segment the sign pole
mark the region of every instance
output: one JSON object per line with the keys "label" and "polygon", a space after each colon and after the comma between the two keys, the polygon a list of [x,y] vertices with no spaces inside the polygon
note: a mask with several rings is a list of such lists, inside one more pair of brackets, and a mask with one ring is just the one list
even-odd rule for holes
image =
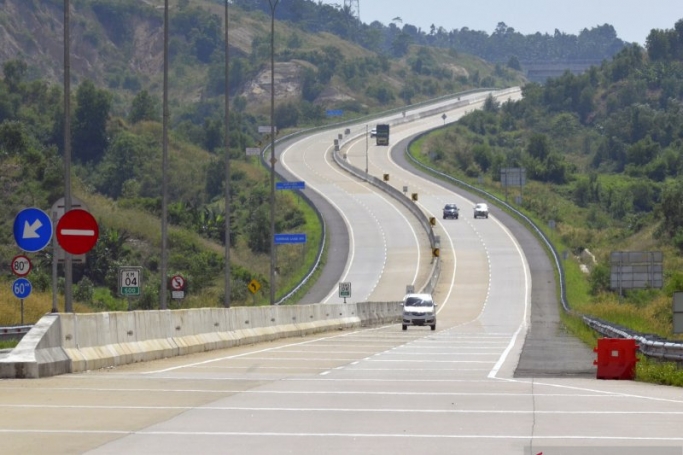
{"label": "sign pole", "polygon": [[24,298],[20,299],[20,303],[21,319],[21,325],[24,325]]}
{"label": "sign pole", "polygon": [[[58,279],[58,269],[57,248],[57,244],[56,235],[53,235],[52,256],[52,308],[51,313],[57,313],[58,311],[57,297],[58,289],[57,285]],[[56,229],[56,213],[52,212],[54,229]]]}
{"label": "sign pole", "polygon": [[[71,142],[71,111],[70,100],[71,96],[70,75],[70,4],[69,0],[65,0],[64,17],[64,156],[65,178],[65,213],[71,210],[72,201],[71,196]],[[65,279],[65,286],[64,290],[65,300],[65,313],[73,312],[72,303],[72,284],[73,280],[72,259],[70,253],[65,253],[64,269]]]}

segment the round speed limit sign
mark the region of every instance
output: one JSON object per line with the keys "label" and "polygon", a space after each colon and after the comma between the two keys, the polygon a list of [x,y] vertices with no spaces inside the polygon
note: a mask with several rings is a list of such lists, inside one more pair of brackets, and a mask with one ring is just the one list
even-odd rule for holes
{"label": "round speed limit sign", "polygon": [[22,255],[18,255],[13,258],[11,263],[12,273],[17,276],[22,277],[28,275],[31,270],[32,266],[31,262],[28,257]]}

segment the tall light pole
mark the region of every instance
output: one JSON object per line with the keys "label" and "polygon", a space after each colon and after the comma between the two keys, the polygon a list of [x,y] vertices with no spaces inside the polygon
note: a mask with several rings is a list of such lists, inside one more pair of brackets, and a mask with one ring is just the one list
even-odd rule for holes
{"label": "tall light pole", "polygon": [[162,208],[161,231],[161,246],[160,291],[160,308],[163,310],[167,309],[167,275],[168,263],[167,240],[168,190],[167,179],[169,162],[168,155],[168,124],[169,120],[168,97],[168,48],[169,26],[169,1],[165,0],[164,5],[164,21],[163,74],[163,124],[162,133],[163,137],[162,142]]}
{"label": "tall light pole", "polygon": [[[65,0],[64,3],[64,155],[65,177],[65,213],[71,210],[72,207],[70,170],[71,166],[71,116],[70,99],[71,95],[70,80],[70,0]],[[72,283],[73,279],[72,268],[72,259],[71,254],[65,251],[65,259],[64,263],[65,267],[65,313],[73,312],[72,303]],[[54,254],[56,249],[52,249]]]}
{"label": "tall light pole", "polygon": [[228,6],[229,0],[225,0],[225,102],[225,202],[225,285],[224,308],[230,308],[231,281],[230,250],[230,168],[229,133],[229,42],[228,27],[229,13]]}
{"label": "tall light pole", "polygon": [[271,104],[270,108],[271,146],[271,157],[270,161],[271,165],[270,176],[270,271],[270,304],[275,305],[275,139],[274,104],[275,95],[274,74],[274,22],[275,10],[280,0],[268,0],[271,11],[271,54],[270,58],[271,62]]}

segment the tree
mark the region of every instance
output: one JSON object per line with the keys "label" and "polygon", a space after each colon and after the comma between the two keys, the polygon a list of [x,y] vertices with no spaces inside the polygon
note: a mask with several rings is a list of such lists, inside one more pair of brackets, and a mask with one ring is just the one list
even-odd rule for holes
{"label": "tree", "polygon": [[134,124],[143,121],[159,121],[158,102],[156,98],[151,96],[147,90],[144,90],[136,95],[132,102],[131,111],[129,115],[129,121]]}
{"label": "tree", "polygon": [[21,60],[10,60],[5,62],[3,66],[4,80],[11,92],[12,91],[17,91],[27,72],[28,68],[27,64]]}
{"label": "tree", "polygon": [[97,89],[92,81],[87,80],[79,86],[77,93],[77,106],[75,110],[75,118],[73,124],[73,136],[72,141],[74,158],[83,163],[91,162],[96,163],[100,161],[108,147],[107,126],[111,104],[111,94],[104,90]]}
{"label": "tree", "polygon": [[499,111],[500,105],[500,104],[490,93],[485,100],[484,107],[483,105],[483,110],[486,112],[494,113]]}
{"label": "tree", "polygon": [[539,160],[540,161],[544,161],[548,156],[550,152],[550,147],[548,137],[544,134],[533,134],[531,137],[526,151],[530,156]]}
{"label": "tree", "polygon": [[519,60],[516,56],[512,55],[508,60],[507,65],[510,69],[521,71],[521,64]]}
{"label": "tree", "polygon": [[299,120],[299,112],[298,108],[296,104],[292,102],[285,102],[287,103],[278,104],[274,111],[274,115],[275,125],[278,129],[282,129],[290,127],[296,126]]}
{"label": "tree", "polygon": [[408,52],[410,44],[412,44],[413,40],[407,33],[401,32],[393,41],[391,46],[392,48],[392,53],[394,57],[399,58],[405,56]]}
{"label": "tree", "polygon": [[664,188],[660,204],[657,210],[661,213],[662,225],[663,230],[670,236],[673,237],[683,225],[683,182],[680,178],[667,184]]}
{"label": "tree", "polygon": [[134,179],[139,176],[136,175],[136,171],[140,172],[143,168],[143,164],[149,157],[151,147],[143,142],[140,137],[127,132],[121,132],[114,139],[108,151],[100,163],[97,168],[97,173],[98,181],[96,185],[100,191],[107,195],[116,199],[120,196],[125,182],[130,179]]}

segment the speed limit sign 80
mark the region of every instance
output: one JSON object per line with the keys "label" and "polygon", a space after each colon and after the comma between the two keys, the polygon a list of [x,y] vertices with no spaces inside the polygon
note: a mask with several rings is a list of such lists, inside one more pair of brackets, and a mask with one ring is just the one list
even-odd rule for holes
{"label": "speed limit sign 80", "polygon": [[11,263],[12,273],[17,276],[22,277],[28,275],[31,270],[32,266],[31,262],[28,257],[22,255],[18,255],[13,258]]}

